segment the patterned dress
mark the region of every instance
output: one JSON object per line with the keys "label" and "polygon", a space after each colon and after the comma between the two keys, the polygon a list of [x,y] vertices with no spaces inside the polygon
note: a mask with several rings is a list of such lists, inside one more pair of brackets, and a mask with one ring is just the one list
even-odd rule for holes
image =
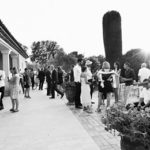
{"label": "patterned dress", "polygon": [[20,79],[19,74],[14,74],[16,75],[13,75],[9,82],[10,84],[10,95],[11,99],[18,99],[19,93],[19,83]]}

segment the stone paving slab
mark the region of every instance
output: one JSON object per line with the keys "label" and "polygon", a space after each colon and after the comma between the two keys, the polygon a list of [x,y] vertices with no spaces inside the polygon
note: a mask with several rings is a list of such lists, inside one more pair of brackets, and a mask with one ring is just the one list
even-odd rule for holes
{"label": "stone paving slab", "polygon": [[[98,113],[94,111],[96,110],[98,103],[98,92],[94,92],[92,100],[92,101],[96,103],[92,105],[93,113],[91,114],[84,112],[83,110],[75,109],[74,106],[68,106],[69,108],[79,121],[98,146],[99,146],[100,150],[120,150],[120,137],[118,135],[117,131],[107,132],[104,128],[106,127],[102,124],[101,119],[101,113]],[[139,100],[138,99],[137,97],[130,97],[127,101],[127,103],[131,103]],[[111,104],[113,104],[115,100],[114,101],[114,97],[112,97],[111,102]],[[66,102],[67,104],[67,99]]]}
{"label": "stone paving slab", "polygon": [[[95,142],[98,146],[100,150],[120,150],[120,137],[119,137],[117,132],[115,132],[115,136],[114,137],[114,132],[110,133],[111,132],[107,132],[104,128],[106,127],[102,124],[101,119],[101,113],[99,113],[95,112],[95,111],[97,107],[97,100],[98,94],[96,91],[93,96],[93,97],[92,101],[96,103],[92,105],[93,112],[92,114],[87,113],[80,109],[75,109],[74,106],[70,106],[68,105],[69,108],[76,117],[80,122],[85,129]],[[114,101],[112,98],[111,103],[115,102]],[[67,100],[66,101],[67,103]]]}
{"label": "stone paving slab", "polygon": [[99,150],[98,146],[91,137],[74,115],[66,106],[64,103],[64,100],[58,99],[51,100],[46,96],[45,91],[37,91],[32,91],[31,95],[32,99],[24,99],[22,95],[20,97],[20,111],[17,113],[13,113],[9,112],[11,105],[10,99],[8,97],[4,99],[4,103],[5,109],[2,111],[0,111],[0,150]]}

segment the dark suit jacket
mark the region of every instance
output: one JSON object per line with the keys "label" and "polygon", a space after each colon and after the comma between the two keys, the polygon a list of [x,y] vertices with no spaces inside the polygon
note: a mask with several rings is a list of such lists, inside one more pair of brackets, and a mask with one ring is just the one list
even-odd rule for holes
{"label": "dark suit jacket", "polygon": [[38,76],[39,80],[43,80],[44,82],[45,76],[45,72],[43,71],[39,71],[39,72]]}
{"label": "dark suit jacket", "polygon": [[53,84],[57,84],[58,80],[57,75],[57,71],[54,69],[52,72],[51,76],[52,78],[52,82]]}
{"label": "dark suit jacket", "polygon": [[47,82],[51,82],[51,74],[49,70],[47,70],[46,73],[46,80]]}

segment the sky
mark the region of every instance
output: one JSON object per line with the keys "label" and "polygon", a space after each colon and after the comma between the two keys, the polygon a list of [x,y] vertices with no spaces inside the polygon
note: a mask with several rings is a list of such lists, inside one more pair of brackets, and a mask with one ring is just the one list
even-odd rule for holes
{"label": "sky", "polygon": [[122,46],[123,54],[132,49],[137,48],[143,49],[146,52],[148,52],[150,48],[150,42],[149,38],[150,34],[150,12],[148,0],[0,0],[1,7],[0,12],[0,18],[12,34],[16,39],[16,40],[30,48],[31,48],[32,42],[36,41],[45,40],[49,40],[56,41],[63,48],[66,53],[69,53],[73,51],[77,51],[83,54],[87,57],[95,55],[103,55],[105,56],[103,40],[102,19],[104,14],[109,11],[114,10],[118,11],[120,13],[122,21]]}

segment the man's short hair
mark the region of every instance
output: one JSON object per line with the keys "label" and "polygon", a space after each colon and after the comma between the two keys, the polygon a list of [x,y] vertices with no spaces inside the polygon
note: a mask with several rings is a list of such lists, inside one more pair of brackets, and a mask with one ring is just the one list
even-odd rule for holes
{"label": "man's short hair", "polygon": [[147,64],[146,63],[142,63],[141,66],[142,67],[147,67]]}
{"label": "man's short hair", "polygon": [[78,58],[77,62],[80,63],[78,62],[82,62],[82,58]]}
{"label": "man's short hair", "polygon": [[86,72],[84,71],[88,68],[85,66],[82,67],[82,72]]}
{"label": "man's short hair", "polygon": [[29,69],[26,68],[23,70],[27,71]]}

